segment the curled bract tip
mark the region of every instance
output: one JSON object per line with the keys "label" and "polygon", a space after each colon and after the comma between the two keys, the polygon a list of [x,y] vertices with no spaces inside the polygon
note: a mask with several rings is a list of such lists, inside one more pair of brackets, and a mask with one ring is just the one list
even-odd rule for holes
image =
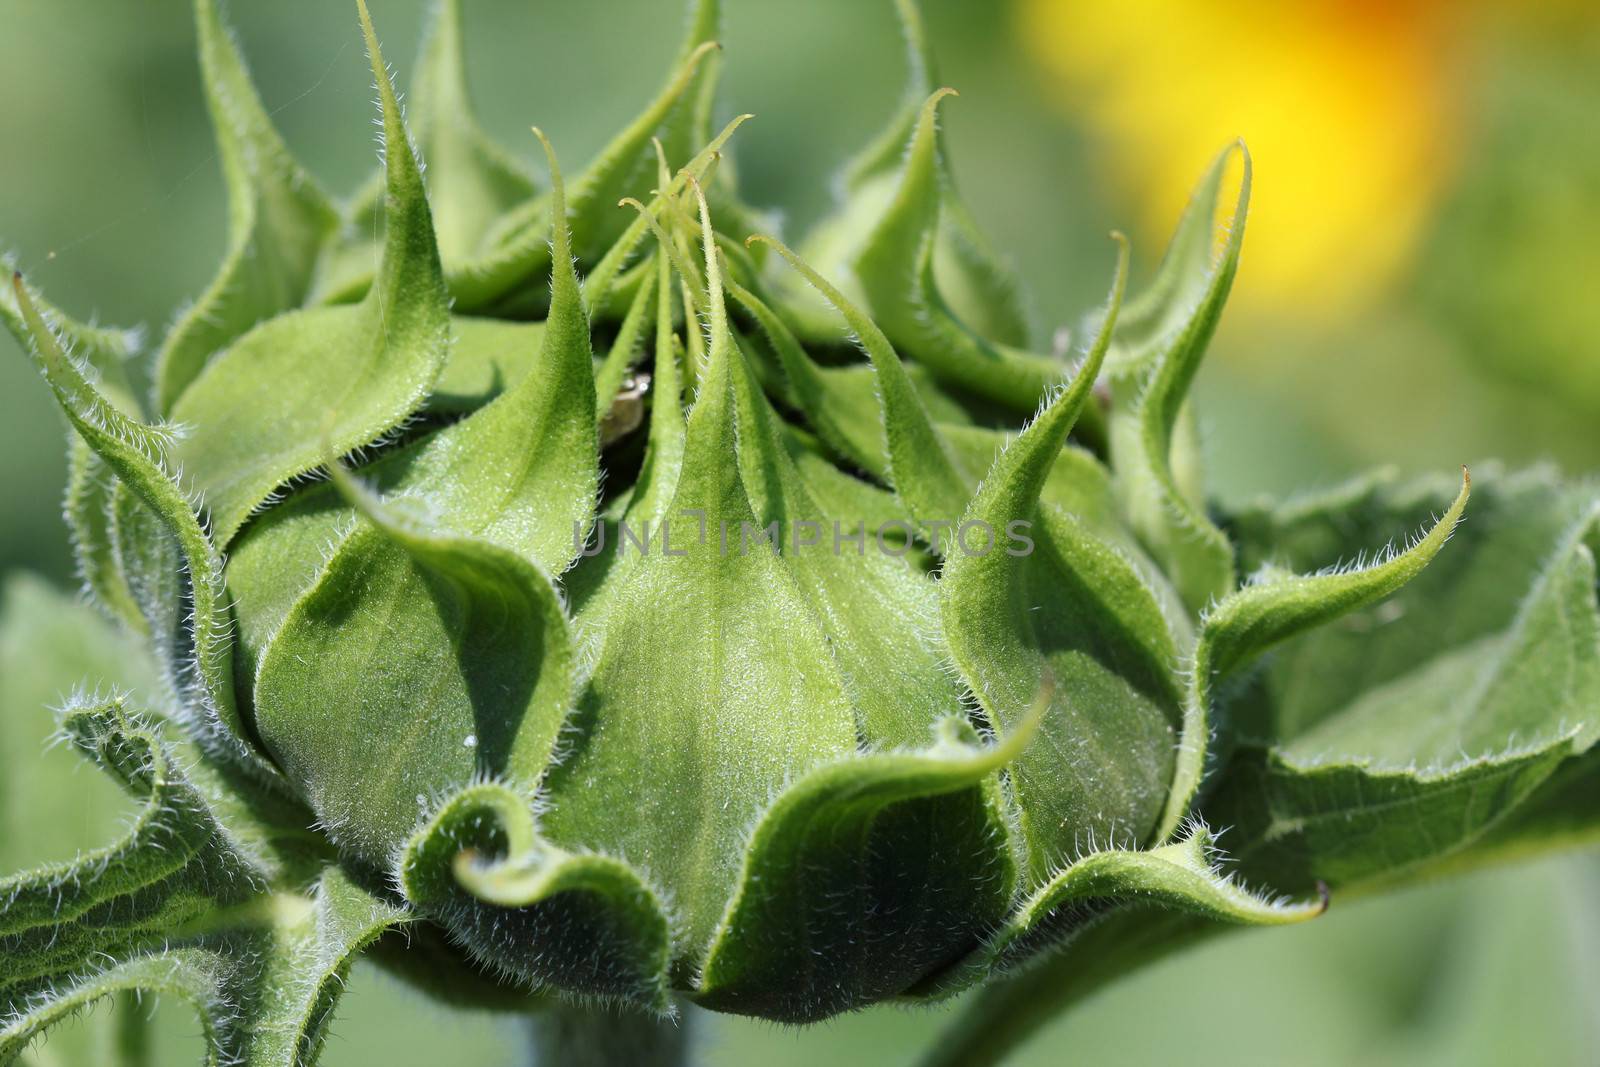
{"label": "curled bract tip", "polygon": [[928,96],[922,107],[922,122],[932,121],[942,101],[947,97],[959,96],[958,91],[951,87],[940,87]]}

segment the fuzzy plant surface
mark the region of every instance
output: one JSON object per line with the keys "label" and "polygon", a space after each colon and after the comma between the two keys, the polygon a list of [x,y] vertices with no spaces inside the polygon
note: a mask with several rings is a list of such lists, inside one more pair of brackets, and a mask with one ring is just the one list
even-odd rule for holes
{"label": "fuzzy plant surface", "polygon": [[[837,211],[792,251],[739,195],[729,144],[746,115],[714,128],[717,3],[696,4],[680,59],[655,100],[569,181],[541,132],[549,172],[537,176],[481,133],[467,105],[457,0],[440,1],[404,114],[364,6],[357,5],[380,101],[381,170],[350,204],[336,205],[288,153],[213,0],[195,0],[201,70],[229,196],[227,254],[217,276],[138,366],[129,335],[76,322],[14,275],[0,311],[51,388],[71,431],[66,516],[87,596],[149,651],[151,682],[132,693],[91,675],[60,710],[59,735],[137,798],[139,815],[101,850],[0,880],[0,1063],[11,1063],[52,1026],[100,999],[153,993],[193,1005],[211,1064],[288,1067],[317,1061],[347,972],[360,952],[444,1000],[534,1016],[533,1043],[549,1063],[671,1063],[693,1054],[682,1023],[703,1008],[800,1025],[883,1001],[940,1001],[975,989],[936,1062],[994,1063],[1043,1021],[1135,966],[1232,926],[1306,921],[1340,898],[1595,836],[1600,823],[1600,620],[1596,580],[1600,492],[1541,470],[1406,480],[1380,473],[1341,488],[1223,514],[1207,502],[1189,395],[1239,263],[1252,174],[1243,145],[1229,146],[1202,178],[1156,274],[1127,294],[1127,245],[1117,238],[1107,303],[1083,316],[1067,351],[1031,352],[1020,290],[956,196],[937,119],[952,91],[937,87],[915,6],[902,0],[912,86],[895,120],[845,171]],[[8,627],[53,634],[22,598]],[[28,819],[26,790],[0,792],[9,823]]]}

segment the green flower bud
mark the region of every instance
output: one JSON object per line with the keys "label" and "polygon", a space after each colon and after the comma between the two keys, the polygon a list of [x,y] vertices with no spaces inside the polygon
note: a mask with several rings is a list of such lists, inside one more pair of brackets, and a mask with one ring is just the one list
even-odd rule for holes
{"label": "green flower bud", "polygon": [[[88,904],[138,897],[204,929],[175,949],[194,982],[300,1021],[296,1049],[316,1051],[322,1027],[306,1009],[384,928],[409,923],[436,985],[501,975],[559,998],[600,998],[668,1016],[680,1002],[789,1022],[808,1022],[891,998],[944,998],[1066,944],[1103,917],[1153,902],[1200,923],[1290,923],[1322,911],[1315,861],[1273,886],[1295,899],[1255,896],[1219,873],[1199,805],[1221,693],[1270,647],[1367,611],[1426,567],[1463,516],[1467,485],[1410,546],[1356,569],[1236,579],[1241,546],[1203,504],[1186,400],[1237,267],[1250,188],[1249,155],[1231,146],[1204,178],[1156,278],[1126,303],[1127,246],[1121,239],[1107,305],[1086,317],[1077,359],[1028,352],[1015,289],[954,194],[935,117],[950,91],[934,86],[914,6],[901,4],[915,56],[912,101],[848,174],[846,201],[797,253],[762,230],[723,157],[743,117],[714,135],[706,122],[716,69],[716,3],[698,3],[681,59],[656,100],[571,182],[538,129],[550,176],[539,183],[481,133],[466,106],[455,2],[443,2],[422,62],[409,132],[364,6],[360,12],[382,108],[383,172],[340,216],[286,152],[209,0],[196,0],[201,58],[230,192],[229,251],[219,277],[159,347],[150,415],[110,375],[105,343],[44,306],[18,279],[5,315],[23,334],[75,432],[73,535],[96,600],[149,642],[166,671],[171,730],[112,700],[74,709],[66,731],[152,805],[112,879],[76,878]],[[147,984],[152,935],[179,928],[106,921],[50,948],[45,888],[16,882],[0,933],[30,964],[0,981],[8,997],[72,973],[91,948],[120,962],[62,996]],[[206,931],[265,922],[286,949],[241,956]],[[212,1039],[252,1063],[279,1062],[257,1029],[220,1021]],[[1575,553],[1594,515],[1565,494],[1547,506]],[[1593,743],[1594,702],[1581,729],[1541,755],[1544,774]],[[53,1018],[50,998],[0,1033],[0,1054]],[[1471,811],[1466,841],[1527,795]],[[1378,529],[1350,553],[1417,528],[1410,515]],[[1310,814],[1291,796],[1264,840]],[[186,780],[167,745],[193,746],[196,771]]]}

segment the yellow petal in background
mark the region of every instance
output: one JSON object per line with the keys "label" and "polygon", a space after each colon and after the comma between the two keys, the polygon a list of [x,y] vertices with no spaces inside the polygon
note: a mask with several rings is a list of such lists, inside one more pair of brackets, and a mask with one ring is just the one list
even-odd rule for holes
{"label": "yellow petal in background", "polygon": [[1239,0],[1126,0],[1112,5],[1059,0],[1023,0],[1018,9],[1020,36],[1053,80],[1061,106],[1093,131],[1111,183],[1134,199],[1144,246],[1161,247],[1193,181],[1223,143],[1242,136],[1252,151],[1258,179],[1237,298],[1253,310],[1333,313],[1349,309],[1378,293],[1406,262],[1450,167],[1450,94],[1441,38],[1448,6],[1434,0],[1250,3]]}

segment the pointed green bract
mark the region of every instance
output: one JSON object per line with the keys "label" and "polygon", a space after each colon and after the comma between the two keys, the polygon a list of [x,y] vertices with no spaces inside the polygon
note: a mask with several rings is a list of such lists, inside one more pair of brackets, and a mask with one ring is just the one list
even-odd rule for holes
{"label": "pointed green bract", "polygon": [[[887,322],[913,293],[934,314],[953,318],[934,332],[926,320],[912,329],[926,339],[944,333],[970,354],[979,337],[1003,346],[1026,345],[1028,330],[1017,280],[1000,264],[955,191],[938,130],[930,125],[925,143],[930,152],[908,165],[907,148],[917,133],[925,102],[939,90],[931,48],[916,0],[897,0],[896,7],[906,40],[908,77],[905,100],[884,130],[844,170],[845,197],[834,214],[808,233],[802,252],[825,273],[847,286],[860,285],[874,312],[897,341],[919,357],[921,351]],[[889,239],[889,215],[910,212],[913,233],[927,243],[926,256],[916,240]],[[798,291],[803,321],[813,333],[826,323]],[[906,197],[910,176],[933,176],[935,182]],[[887,271],[871,276],[875,267],[859,268],[876,257]],[[893,291],[888,283],[895,276],[909,284],[903,291]],[[979,346],[980,362],[996,354]],[[887,296],[890,305],[881,310],[874,301]],[[947,329],[963,322],[971,333]],[[873,283],[884,283],[874,294]]]}
{"label": "pointed green bract", "polygon": [[[627,219],[618,216],[613,207],[622,197],[645,193],[653,166],[648,143],[658,131],[666,132],[668,141],[677,143],[676,124],[694,121],[681,109],[696,81],[696,72],[717,47],[708,34],[716,30],[716,0],[700,0],[684,54],[666,86],[639,117],[618,133],[573,185],[569,204],[574,253],[584,262],[597,262],[612,245],[626,241]],[[485,309],[513,294],[517,284],[548,266],[550,251],[546,205],[534,201],[502,217],[488,235],[485,254],[450,271],[450,290],[461,310]]]}
{"label": "pointed green bract", "polygon": [[1329,904],[1324,894],[1299,902],[1266,898],[1243,888],[1217,866],[1210,832],[1203,826],[1193,826],[1177,841],[1145,851],[1096,850],[1077,860],[1028,897],[988,945],[996,966],[1005,968],[1035,954],[1039,942],[1064,937],[1084,915],[1073,908],[1088,902],[1155,904],[1221,922],[1246,925],[1276,925],[1304,921],[1321,914]]}
{"label": "pointed green bract", "polygon": [[159,515],[150,509],[124,482],[113,485],[105,507],[113,564],[127,591],[135,617],[131,628],[145,637],[164,678],[163,702],[178,706],[192,665],[184,615],[185,592],[183,578],[182,546]]}
{"label": "pointed green bract", "polygon": [[[1153,287],[1139,298],[1135,322],[1113,353],[1111,447],[1118,496],[1128,522],[1172,578],[1190,611],[1200,613],[1235,587],[1232,547],[1205,512],[1196,487],[1185,484],[1177,453],[1194,445],[1178,439],[1187,429],[1181,422],[1188,393],[1216,327],[1238,265],[1251,186],[1251,160],[1241,144],[1219,155],[1192,199]],[[1233,216],[1224,222],[1221,239],[1213,239],[1213,214],[1226,167],[1237,149],[1242,169]]]}
{"label": "pointed green bract", "polygon": [[947,180],[940,165],[936,125],[938,104],[954,90],[940,89],[931,94],[920,112],[894,196],[854,260],[853,271],[875,319],[898,344],[941,377],[985,398],[1028,412],[1064,375],[1064,369],[1052,360],[989,342],[954,317],[938,287],[934,263]]}
{"label": "pointed green bract", "polygon": [[[266,568],[243,571],[253,610],[243,611],[245,644],[260,649],[253,697],[263,739],[306,785],[312,805],[339,841],[369,865],[378,867],[416,820],[419,803],[480,772],[505,775],[531,785],[542,772],[571,699],[573,666],[566,618],[549,576],[564,569],[584,542],[598,482],[594,388],[588,321],[559,226],[551,317],[542,329],[539,359],[520,381],[481,410],[378,466],[396,495],[388,504],[342,476],[342,491],[370,525],[354,528],[324,510],[304,532],[280,524],[281,537],[261,543]],[[363,741],[372,732],[394,739],[379,784],[352,774],[373,755]],[[419,698],[431,713],[400,728],[395,713]],[[321,569],[300,593],[283,582],[309,563]],[[341,665],[307,680],[298,665],[308,660]],[[331,535],[339,541],[324,565],[315,547]],[[561,183],[556,171],[552,210],[561,217]],[[323,708],[347,708],[349,714],[330,724]],[[390,657],[406,664],[402,672],[385,665]]]}
{"label": "pointed green bract", "polygon": [[[524,557],[490,542],[451,533],[395,502],[385,502],[337,471],[341,490],[368,523],[350,536],[291,610],[262,656],[255,689],[256,723],[264,742],[301,788],[331,837],[351,858],[381,871],[432,798],[479,774],[503,775],[532,786],[547,762],[571,698],[572,668],[566,621],[549,579]],[[309,661],[322,667],[309,675],[297,666]]]}
{"label": "pointed green bract", "polygon": [[[125,330],[103,327],[75,320],[34,292],[28,292],[27,299],[41,320],[50,327],[58,344],[75,362],[79,370],[111,405],[130,417],[140,418],[142,407],[128,375],[128,365],[141,351],[143,343],[140,329]],[[0,287],[0,320],[20,346],[26,349],[32,344],[33,331],[21,300],[12,286]],[[0,264],[10,273],[19,273],[19,267],[10,255],[0,255]]]}
{"label": "pointed green bract", "polygon": [[536,186],[526,167],[494,143],[479,127],[471,107],[464,50],[460,0],[440,0],[435,4],[418,68],[410,118],[421,155],[427,167],[430,200],[440,254],[446,266],[465,261],[478,252],[489,229],[505,213],[533,198]]}
{"label": "pointed green bract", "polygon": [[[173,419],[193,428],[175,452],[188,483],[202,494],[219,544],[228,545],[250,515],[287,483],[315,469],[324,458],[324,438],[339,454],[365,446],[392,432],[422,405],[444,362],[448,338],[448,306],[424,186],[377,43],[363,14],[369,52],[382,103],[386,162],[386,232],[377,281],[361,304],[288,313],[261,324],[212,361],[172,408]],[[253,413],[248,421],[231,417],[242,409]]]}
{"label": "pointed green bract", "polygon": [[204,745],[266,783],[277,785],[277,774],[249,744],[235,702],[228,645],[231,616],[223,596],[222,560],[166,465],[174,434],[169,427],[153,427],[138,422],[111,405],[65,354],[17,274],[12,287],[31,336],[30,352],[72,427],[162,525],[177,544],[183,559],[189,608],[186,624],[187,647],[199,694],[200,715],[194,724]]}
{"label": "pointed green bract", "polygon": [[68,483],[63,510],[70,531],[77,570],[85,588],[97,605],[113,618],[136,629],[144,625],[145,620],[116,558],[111,532],[110,519],[113,496],[118,484],[110,467],[81,437],[74,435],[68,454]]}
{"label": "pointed green bract", "polygon": [[[935,718],[959,710],[962,695],[957,684],[941,669],[946,651],[938,625],[934,583],[899,555],[883,551],[878,528],[868,533],[865,517],[830,517],[819,504],[784,445],[779,420],[751,376],[743,356],[733,344],[724,310],[712,309],[712,345],[726,344],[738,426],[738,459],[757,527],[777,533],[780,555],[820,624],[856,710],[858,734],[872,747],[918,744]],[[707,270],[715,298],[721,298],[722,282],[706,201],[700,198]]]}
{"label": "pointed green bract", "polygon": [[620,522],[602,514],[597,521],[599,535],[615,548],[579,559],[565,580],[580,637],[588,655],[595,647],[614,596],[643,554],[623,551],[622,523],[648,537],[650,529],[660,532],[675,490],[683,459],[686,431],[682,405],[682,343],[673,329],[672,266],[667,255],[655,256],[655,335],[652,388],[653,398],[644,460]]}
{"label": "pointed green bract", "polygon": [[[524,164],[502,149],[481,128],[471,106],[459,0],[440,0],[434,5],[417,66],[408,117],[416,148],[426,171],[439,253],[447,274],[455,272],[485,253],[486,237],[504,216],[535,202],[538,186]],[[346,209],[347,223],[337,242],[325,251],[317,276],[317,296],[321,301],[341,303],[360,299],[370,287],[386,229],[383,206],[385,182],[381,171],[368,180]]]}
{"label": "pointed green bract", "polygon": [[[79,576],[90,596],[110,616],[136,627],[143,621],[113,557],[108,524],[108,510],[115,477],[102,458],[77,434],[72,434],[68,454],[68,483],[63,504]],[[63,347],[92,378],[105,399],[123,413],[138,418],[142,409],[128,377],[126,365],[141,347],[138,331],[108,329],[77,322],[36,296],[32,298],[43,320],[53,328]],[[12,290],[0,286],[0,320],[24,349],[32,344],[30,332]],[[0,265],[15,269],[9,257],[0,256]]]}
{"label": "pointed green bract", "polygon": [[[766,302],[731,279],[726,283],[730,296],[756,320],[781,362],[785,383],[795,403],[807,414],[814,428],[834,451],[870,474],[885,481],[889,480],[888,457],[874,390],[850,387],[862,377],[856,368],[830,368],[817,365],[787,326]],[[869,369],[865,376],[875,383],[876,373]],[[842,381],[847,374],[852,378],[851,386]]]}
{"label": "pointed green bract", "polygon": [[888,338],[868,317],[789,249],[771,238],[757,237],[750,239],[773,247],[836,309],[856,335],[869,358],[876,377],[883,430],[887,472],[899,497],[923,525],[935,522],[948,523],[965,508],[973,478],[964,472],[932,425],[925,408]]}
{"label": "pointed green bract", "polygon": [[[596,407],[597,415],[602,421],[611,410],[632,365],[658,295],[655,285],[640,285],[619,328],[610,350],[595,374]],[[643,266],[649,268],[652,262],[647,259]]]}
{"label": "pointed green bract", "polygon": [[237,43],[222,22],[217,0],[195,0],[195,19],[203,79],[226,186],[228,201],[228,243],[220,271],[204,293],[183,313],[168,334],[157,357],[154,401],[157,411],[166,415],[215,354],[260,322],[301,305],[310,288],[319,253],[338,222],[331,203],[289,153],[251,83]]}
{"label": "pointed green bract", "polygon": [[1033,680],[1047,667],[1060,682],[1037,743],[1018,759],[1011,773],[1033,879],[1040,879],[1094,841],[1131,845],[1148,841],[1168,793],[1181,700],[1173,672],[1179,653],[1157,597],[1134,565],[1072,513],[1039,501],[1049,468],[1088,396],[1107,349],[1126,273],[1125,246],[1102,333],[1072,382],[996,460],[956,529],[961,551],[950,553],[941,585],[942,612],[954,662],[1000,732],[1008,732]]}
{"label": "pointed green bract", "polygon": [[[597,407],[589,322],[570,254],[566,226],[556,226],[550,313],[540,333],[538,354],[521,380],[486,406],[423,444],[406,467],[399,487],[423,494],[450,526],[485,538],[526,556],[552,574],[560,574],[574,558],[587,533],[599,485]],[[553,152],[545,141],[553,173],[551,211],[554,219],[564,219],[562,183]]]}

